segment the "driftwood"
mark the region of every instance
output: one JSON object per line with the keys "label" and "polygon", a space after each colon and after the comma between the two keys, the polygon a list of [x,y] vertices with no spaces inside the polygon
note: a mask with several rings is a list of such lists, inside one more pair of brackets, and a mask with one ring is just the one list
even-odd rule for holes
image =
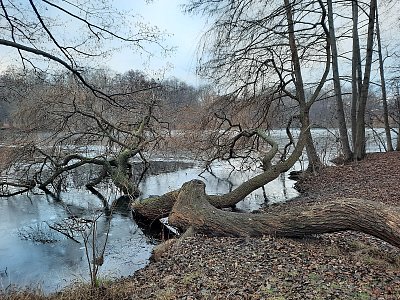
{"label": "driftwood", "polygon": [[205,184],[199,180],[192,180],[182,186],[176,202],[169,217],[170,224],[184,230],[191,227],[195,232],[213,236],[254,237],[266,235],[286,237],[301,237],[306,235],[336,232],[350,230],[362,232],[374,236],[400,248],[400,210],[396,208],[372,201],[350,198],[332,199],[304,206],[282,205],[277,209],[262,214],[242,213],[237,213],[220,210],[211,205],[205,192]]}

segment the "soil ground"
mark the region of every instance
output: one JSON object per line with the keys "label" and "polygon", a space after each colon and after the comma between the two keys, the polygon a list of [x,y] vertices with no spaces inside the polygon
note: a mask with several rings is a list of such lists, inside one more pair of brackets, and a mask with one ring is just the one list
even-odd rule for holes
{"label": "soil ground", "polygon": [[[76,287],[48,297],[48,299],[276,299],[400,299],[400,249],[369,236],[354,232],[342,232],[308,237],[301,239],[289,239],[265,237],[260,239],[216,238],[197,236],[185,239],[180,246],[168,251],[159,261],[150,263],[147,267],[135,273],[134,276],[109,283],[95,291],[91,291],[86,287]],[[323,201],[327,197],[354,197],[384,202],[397,207],[400,203],[400,152],[371,154],[363,161],[341,166],[327,167],[317,175],[303,178],[295,185],[303,194],[293,201],[293,205],[305,205],[313,201]],[[20,294],[12,299],[42,299],[42,297],[24,294]]]}

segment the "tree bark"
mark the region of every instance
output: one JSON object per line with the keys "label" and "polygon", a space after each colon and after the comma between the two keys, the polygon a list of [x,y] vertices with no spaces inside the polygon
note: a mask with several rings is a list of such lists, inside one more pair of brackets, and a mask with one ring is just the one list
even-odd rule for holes
{"label": "tree bark", "polygon": [[147,220],[151,222],[160,218],[167,217],[176,201],[180,190],[178,189],[157,197],[153,197],[142,200],[138,200],[132,203],[131,206],[132,209],[136,218]]}
{"label": "tree bark", "polygon": [[382,52],[381,40],[380,31],[378,11],[378,6],[376,9],[376,30],[378,49],[379,67],[380,71],[381,87],[382,94],[383,110],[383,115],[385,131],[387,147],[387,151],[394,151],[393,147],[390,129],[389,118],[386,87],[384,68],[384,62]]}
{"label": "tree bark", "polygon": [[329,32],[330,44],[332,52],[332,65],[334,88],[337,108],[336,113],[338,119],[338,123],[340,138],[344,159],[346,161],[352,161],[353,154],[351,150],[349,141],[343,102],[341,89],[339,72],[338,55],[335,32],[333,10],[332,0],[327,0],[328,8],[328,14]]}
{"label": "tree bark", "polygon": [[398,122],[397,140],[396,147],[396,151],[400,151],[400,97],[399,88],[397,85],[397,91],[396,102],[398,118],[397,122]]}
{"label": "tree bark", "polygon": [[361,90],[362,82],[362,76],[361,59],[359,39],[358,28],[358,4],[357,0],[352,0],[352,21],[353,25],[352,32],[352,93],[351,116],[351,127],[353,152],[354,152],[357,132],[357,111],[359,96]]}
{"label": "tree bark", "polygon": [[371,0],[370,4],[369,21],[368,26],[367,43],[365,63],[365,68],[363,81],[359,97],[358,103],[357,120],[356,124],[355,149],[354,148],[355,159],[360,160],[364,158],[366,153],[365,128],[365,113],[368,96],[370,81],[370,77],[372,65],[373,43],[374,33],[375,17],[375,13],[377,4],[376,0]]}
{"label": "tree bark", "polygon": [[131,179],[131,171],[129,165],[129,159],[135,156],[140,150],[140,148],[134,148],[132,149],[126,149],[121,152],[117,156],[115,160],[116,167],[110,169],[111,178],[116,187],[120,189],[125,195],[131,195],[136,198],[140,193],[140,192],[137,186]]}
{"label": "tree bark", "polygon": [[195,232],[211,236],[254,237],[266,235],[288,237],[301,237],[306,235],[328,233],[350,230],[362,232],[374,236],[400,248],[400,209],[384,205],[376,202],[351,198],[336,199],[315,203],[305,206],[295,206],[288,204],[283,204],[278,208],[262,214],[240,213],[229,212],[217,209],[209,203],[205,190],[205,184],[199,180],[193,180],[182,185],[181,191],[169,217],[170,224],[184,230],[191,227]]}

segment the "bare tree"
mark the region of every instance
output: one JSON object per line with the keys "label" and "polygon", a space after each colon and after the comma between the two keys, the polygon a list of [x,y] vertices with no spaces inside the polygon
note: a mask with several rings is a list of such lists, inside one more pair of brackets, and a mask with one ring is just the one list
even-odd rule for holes
{"label": "bare tree", "polygon": [[[209,163],[217,159],[228,160],[237,159],[261,166],[263,173],[245,182],[233,191],[225,195],[209,197],[209,201],[216,207],[228,207],[234,205],[250,193],[264,185],[292,167],[301,154],[304,146],[308,147],[307,151],[310,159],[310,169],[318,168],[321,164],[315,150],[310,133],[309,111],[312,104],[316,101],[329,73],[330,65],[330,42],[327,36],[326,12],[322,3],[318,2],[319,11],[312,16],[316,18],[311,20],[300,12],[295,19],[293,15],[296,7],[286,1],[283,5],[274,6],[266,5],[257,6],[257,2],[240,1],[232,2],[218,1],[201,1],[192,3],[192,9],[204,8],[207,13],[219,15],[212,31],[219,37],[212,46],[216,55],[200,67],[211,71],[215,79],[232,91],[229,95],[219,97],[209,106],[204,128],[209,128],[205,134],[205,138],[211,146],[204,148]],[[276,163],[275,156],[280,148],[262,128],[268,125],[269,111],[272,101],[283,101],[290,100],[296,104],[296,114],[301,123],[301,131],[297,145],[289,157],[285,146],[280,163]],[[150,219],[154,219],[169,213],[180,191],[174,191],[161,197],[135,203],[133,207],[136,213]],[[321,79],[307,84],[303,80],[303,64],[318,62],[324,66]],[[313,87],[309,99],[306,99],[305,87]],[[314,54],[323,52],[315,58],[305,54],[306,50]],[[267,81],[267,77],[277,80],[271,82]],[[262,13],[271,9],[271,14]],[[312,6],[315,2],[305,4]],[[258,19],[261,15],[267,17]],[[310,42],[310,35],[314,37]]]}
{"label": "bare tree", "polygon": [[[211,46],[211,51],[204,55],[205,63],[201,66],[200,71],[208,72],[215,81],[224,84],[231,93],[218,98],[210,107],[209,115],[213,114],[214,118],[205,123],[212,128],[209,140],[214,141],[212,149],[208,148],[211,159],[237,159],[248,160],[253,156],[263,170],[259,175],[244,182],[236,189],[224,195],[206,195],[204,182],[193,180],[185,184],[179,189],[158,197],[135,202],[133,206],[136,213],[152,220],[168,215],[170,223],[185,231],[184,237],[195,232],[209,235],[238,236],[261,236],[265,234],[277,236],[301,236],[308,234],[355,230],[373,235],[399,247],[400,231],[396,208],[358,199],[331,199],[300,208],[284,204],[260,214],[245,214],[226,211],[219,209],[232,206],[256,189],[261,187],[292,166],[310,141],[310,130],[309,109],[318,98],[328,77],[331,63],[331,43],[334,37],[327,27],[327,13],[324,1],[279,2],[195,0],[190,2],[189,9],[202,11],[214,18],[209,37],[214,38],[205,46]],[[278,163],[274,158],[280,148],[262,128],[268,126],[268,114],[272,101],[282,101],[288,98],[296,102],[296,109],[302,126],[299,141],[290,156],[284,156]],[[366,69],[361,91],[361,99],[365,102],[369,84],[373,32],[369,21]],[[305,65],[324,66],[320,80],[306,83],[304,73]],[[363,101],[359,106],[358,117],[362,118],[360,110],[365,110]],[[316,163],[311,152],[307,151],[312,165]],[[375,10],[373,2],[369,16],[375,17]],[[259,103],[266,109],[254,110]],[[256,128],[248,129],[251,124]]]}
{"label": "bare tree", "polygon": [[[145,163],[144,151],[150,148],[158,139],[157,129],[161,129],[158,121],[159,113],[157,108],[160,100],[154,96],[153,84],[149,81],[141,82],[135,85],[120,83],[116,85],[108,86],[91,79],[94,84],[101,84],[106,91],[111,93],[117,90],[121,92],[120,96],[113,98],[118,101],[118,106],[112,105],[106,100],[97,98],[89,91],[82,91],[77,83],[71,79],[67,73],[63,75],[56,82],[36,85],[26,101],[20,100],[20,108],[15,112],[14,121],[22,130],[19,134],[21,146],[27,150],[21,151],[21,155],[25,155],[25,161],[30,163],[20,168],[20,176],[27,182],[34,182],[33,187],[37,187],[54,196],[58,195],[52,184],[75,169],[87,165],[98,165],[97,177],[89,178],[86,187],[96,193],[94,187],[109,177],[122,193],[133,196],[138,194],[137,184],[132,179],[131,160],[135,155]],[[6,181],[3,186],[12,186],[12,182]],[[3,195],[10,195],[7,191]],[[35,101],[30,101],[33,96]],[[128,91],[133,90],[133,94]]]}
{"label": "bare tree", "polygon": [[382,51],[381,38],[379,20],[378,6],[376,9],[376,35],[378,47],[379,70],[380,71],[382,99],[383,107],[383,118],[385,130],[387,149],[389,151],[394,151],[393,147],[391,134],[390,130],[389,117],[387,99],[387,95],[385,78],[384,61]]}
{"label": "bare tree", "polygon": [[[226,117],[234,123],[239,112],[250,106],[259,108],[252,111],[251,117],[252,123],[250,127],[268,128],[276,116],[269,109],[273,107],[272,102],[281,102],[293,101],[297,103],[297,110],[293,111],[295,115],[299,115],[299,119],[306,128],[311,122],[309,118],[309,110],[318,97],[329,73],[330,67],[330,53],[329,42],[327,38],[328,30],[326,26],[326,12],[323,3],[319,1],[308,1],[300,3],[269,1],[262,3],[255,1],[191,1],[186,10],[192,12],[202,12],[210,17],[211,28],[205,36],[199,70],[200,74],[211,77],[221,88],[225,87],[230,96],[224,107]],[[311,134],[307,132],[308,136],[306,149],[309,159],[309,170],[318,169],[321,164],[313,143]],[[315,67],[317,75],[312,78],[304,75],[306,70]],[[311,96],[306,99],[306,94]]]}
{"label": "bare tree", "polygon": [[[39,1],[31,0],[27,3],[9,0],[0,2],[0,14],[2,21],[0,46],[15,49],[23,68],[20,86],[28,87],[26,95],[20,95],[15,103],[15,112],[14,117],[21,130],[11,142],[20,148],[18,158],[26,163],[19,171],[1,183],[3,197],[38,188],[58,198],[62,178],[73,170],[88,165],[97,165],[100,171],[86,183],[87,188],[96,193],[94,187],[108,178],[126,195],[138,195],[137,184],[131,178],[131,159],[135,157],[146,163],[143,151],[150,148],[157,141],[157,130],[161,128],[158,112],[159,101],[154,92],[161,84],[147,79],[133,83],[128,81],[116,83],[116,78],[110,77],[106,72],[92,71],[87,66],[110,54],[120,47],[125,45],[137,52],[147,53],[149,45],[155,45],[163,52],[169,50],[161,45],[162,34],[157,28],[148,26],[137,19],[132,22],[133,17],[116,10],[110,1],[91,1],[83,3],[72,1],[57,3],[45,0]],[[87,150],[89,145],[97,147],[95,153]],[[37,75],[38,81],[33,80],[32,74]],[[60,67],[69,73],[60,73]],[[68,27],[77,29],[71,32]]]}
{"label": "bare tree", "polygon": [[343,102],[342,97],[342,92],[339,71],[338,54],[336,37],[335,30],[333,8],[332,0],[327,0],[328,14],[329,31],[329,35],[332,52],[332,65],[334,88],[336,101],[337,111],[338,124],[343,155],[344,160],[348,161],[352,160],[353,154],[351,150],[349,141],[345,115]]}

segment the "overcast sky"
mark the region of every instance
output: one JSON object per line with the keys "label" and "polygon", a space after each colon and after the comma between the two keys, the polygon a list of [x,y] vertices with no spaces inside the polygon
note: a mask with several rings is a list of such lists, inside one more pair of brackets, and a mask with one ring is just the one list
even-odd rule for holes
{"label": "overcast sky", "polygon": [[[119,0],[115,2],[121,8],[129,10],[142,16],[144,21],[156,26],[161,30],[165,31],[169,34],[165,41],[167,45],[176,47],[175,51],[167,58],[157,55],[153,57],[148,68],[149,73],[156,72],[161,68],[168,67],[164,76],[168,77],[172,76],[195,85],[199,84],[199,79],[195,76],[196,60],[196,53],[199,41],[205,30],[205,20],[199,16],[190,15],[183,13],[181,5],[186,2],[183,0],[154,0],[147,4],[145,0]],[[109,66],[120,73],[131,69],[140,69],[143,67],[142,62],[139,57],[123,52],[109,61]]]}
{"label": "overcast sky", "polygon": [[[155,54],[149,64],[144,64],[146,60],[128,48],[123,50],[112,58],[98,62],[100,67],[108,67],[113,70],[121,73],[130,70],[143,70],[151,76],[157,78],[166,78],[174,76],[179,79],[195,85],[200,84],[200,79],[196,77],[195,73],[196,65],[196,52],[202,35],[207,28],[206,21],[202,16],[183,14],[181,5],[188,2],[187,0],[154,0],[150,1],[142,0],[116,0],[112,3],[119,8],[141,16],[143,21],[151,25],[156,26],[161,30],[170,34],[166,36],[165,45],[177,48],[169,57],[163,57],[158,54],[160,52],[147,49]],[[397,21],[398,15],[384,10],[380,10],[381,16],[384,16],[381,28],[384,40],[389,40],[398,35],[398,26],[393,26]],[[5,69],[10,62],[12,57],[15,57],[14,62],[20,63],[18,56],[15,56],[16,50],[5,47],[0,47],[0,71]],[[392,11],[394,7],[389,7]],[[70,30],[73,34],[77,33]]]}
{"label": "overcast sky", "polygon": [[[123,49],[118,53],[112,57],[98,61],[94,65],[98,67],[107,67],[119,73],[122,73],[129,70],[141,70],[146,72],[149,76],[160,79],[174,77],[194,85],[200,85],[199,78],[195,75],[196,63],[196,52],[200,38],[205,30],[205,20],[198,16],[189,15],[182,12],[181,5],[188,1],[182,0],[154,0],[150,1],[142,0],[116,0],[112,3],[119,9],[130,12],[130,14],[141,16],[142,22],[147,23],[152,26],[156,26],[162,31],[166,32],[165,40],[162,44],[176,49],[167,57],[160,56],[159,51],[152,51],[154,50],[145,48],[156,55],[148,63],[147,57],[140,56],[129,48]],[[17,53],[14,49],[7,47],[0,47],[0,71],[6,70],[8,65],[20,65],[21,62]],[[67,34],[71,33],[75,34],[78,32],[68,28]]]}

